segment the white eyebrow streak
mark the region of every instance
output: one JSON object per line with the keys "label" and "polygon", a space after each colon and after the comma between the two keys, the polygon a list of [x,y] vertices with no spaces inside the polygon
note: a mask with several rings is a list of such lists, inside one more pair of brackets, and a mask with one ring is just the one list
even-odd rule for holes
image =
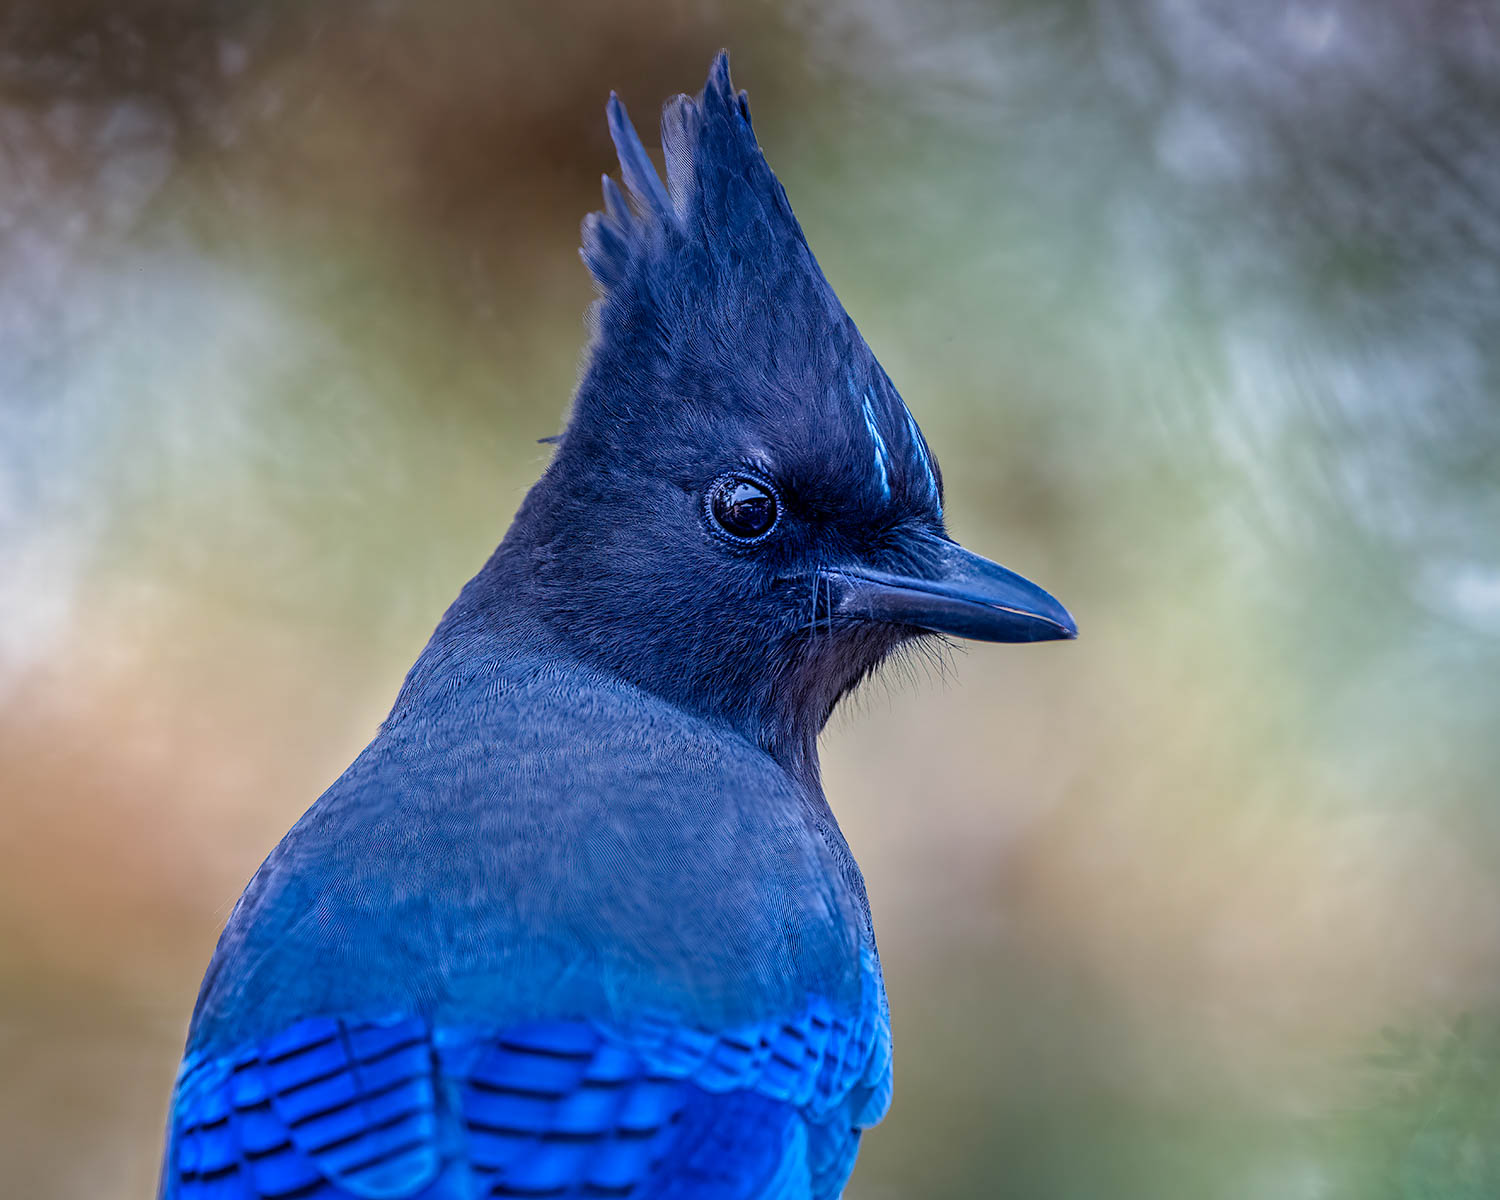
{"label": "white eyebrow streak", "polygon": [[935,474],[925,442],[912,414],[903,401],[903,408],[911,440],[917,452],[926,475],[929,490],[936,504],[938,515],[942,515],[941,497]]}
{"label": "white eyebrow streak", "polygon": [[877,427],[870,390],[866,389],[862,404],[862,411],[865,423],[875,445],[875,460],[884,497],[889,499],[891,492],[889,481],[888,460],[889,452],[885,442]]}

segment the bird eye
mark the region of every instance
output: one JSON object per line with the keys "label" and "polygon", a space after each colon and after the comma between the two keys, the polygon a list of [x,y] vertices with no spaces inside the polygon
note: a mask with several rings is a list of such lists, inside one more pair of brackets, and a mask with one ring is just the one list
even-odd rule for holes
{"label": "bird eye", "polygon": [[780,507],[775,491],[769,485],[751,477],[736,474],[723,477],[715,482],[708,495],[708,511],[713,524],[732,540],[743,543],[758,541],[770,533],[777,523]]}

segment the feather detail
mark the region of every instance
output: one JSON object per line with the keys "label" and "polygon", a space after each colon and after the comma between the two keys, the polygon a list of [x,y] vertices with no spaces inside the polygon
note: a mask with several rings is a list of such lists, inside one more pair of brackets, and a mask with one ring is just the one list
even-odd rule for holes
{"label": "feather detail", "polygon": [[[539,1020],[498,1032],[442,1027],[409,1016],[369,1022],[313,1017],[231,1055],[185,1061],[176,1094],[164,1200],[415,1200],[447,1194],[436,1183],[467,1173],[490,1195],[624,1196],[652,1180],[684,1198],[740,1197],[747,1180],[762,1180],[759,1196],[836,1197],[852,1163],[860,1129],[882,1117],[889,1090],[889,1027],[877,962],[864,954],[860,1010],[843,1011],[815,996],[797,1017],[708,1034],[664,1019],[617,1031],[583,1021]],[[444,1166],[444,1146],[462,1145],[461,1162]]]}
{"label": "feather detail", "polygon": [[607,117],[609,130],[616,149],[623,177],[631,196],[643,214],[663,219],[670,213],[670,201],[660,178],[617,94],[612,92],[607,105]]}

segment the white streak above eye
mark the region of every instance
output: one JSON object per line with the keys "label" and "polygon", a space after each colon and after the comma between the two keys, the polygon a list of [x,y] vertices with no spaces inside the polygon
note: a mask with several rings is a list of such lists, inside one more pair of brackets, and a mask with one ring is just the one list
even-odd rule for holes
{"label": "white streak above eye", "polygon": [[866,426],[874,443],[875,451],[875,460],[882,492],[888,500],[891,494],[888,464],[889,452],[885,442],[877,427],[873,406],[873,397],[867,388],[862,403],[862,412]]}
{"label": "white streak above eye", "polygon": [[929,490],[937,506],[938,516],[942,514],[941,497],[936,477],[924,439],[909,409],[903,404],[903,409],[907,423],[910,437],[925,473]]}

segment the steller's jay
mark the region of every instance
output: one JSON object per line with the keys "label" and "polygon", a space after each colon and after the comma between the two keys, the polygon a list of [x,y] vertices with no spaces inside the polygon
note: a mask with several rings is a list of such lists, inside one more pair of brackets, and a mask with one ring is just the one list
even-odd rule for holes
{"label": "steller's jay", "polygon": [[607,118],[632,204],[606,176],[603,210],[584,221],[582,256],[601,290],[589,363],[552,463],[527,496],[502,544],[443,617],[375,739],[272,851],[234,909],[201,986],[171,1111],[160,1195],[181,1200],[488,1197],[803,1198],[838,1196],[852,1167],[861,1130],[882,1119],[892,1091],[888,1012],[863,881],[821,790],[815,740],[837,702],[901,644],[930,633],[1019,642],[1076,636],[1071,617],[1049,594],[946,537],[939,470],[914,420],[827,284],[752,133],[747,102],[720,54],[700,96],[670,101],[662,118],[665,187],[616,97]]}

